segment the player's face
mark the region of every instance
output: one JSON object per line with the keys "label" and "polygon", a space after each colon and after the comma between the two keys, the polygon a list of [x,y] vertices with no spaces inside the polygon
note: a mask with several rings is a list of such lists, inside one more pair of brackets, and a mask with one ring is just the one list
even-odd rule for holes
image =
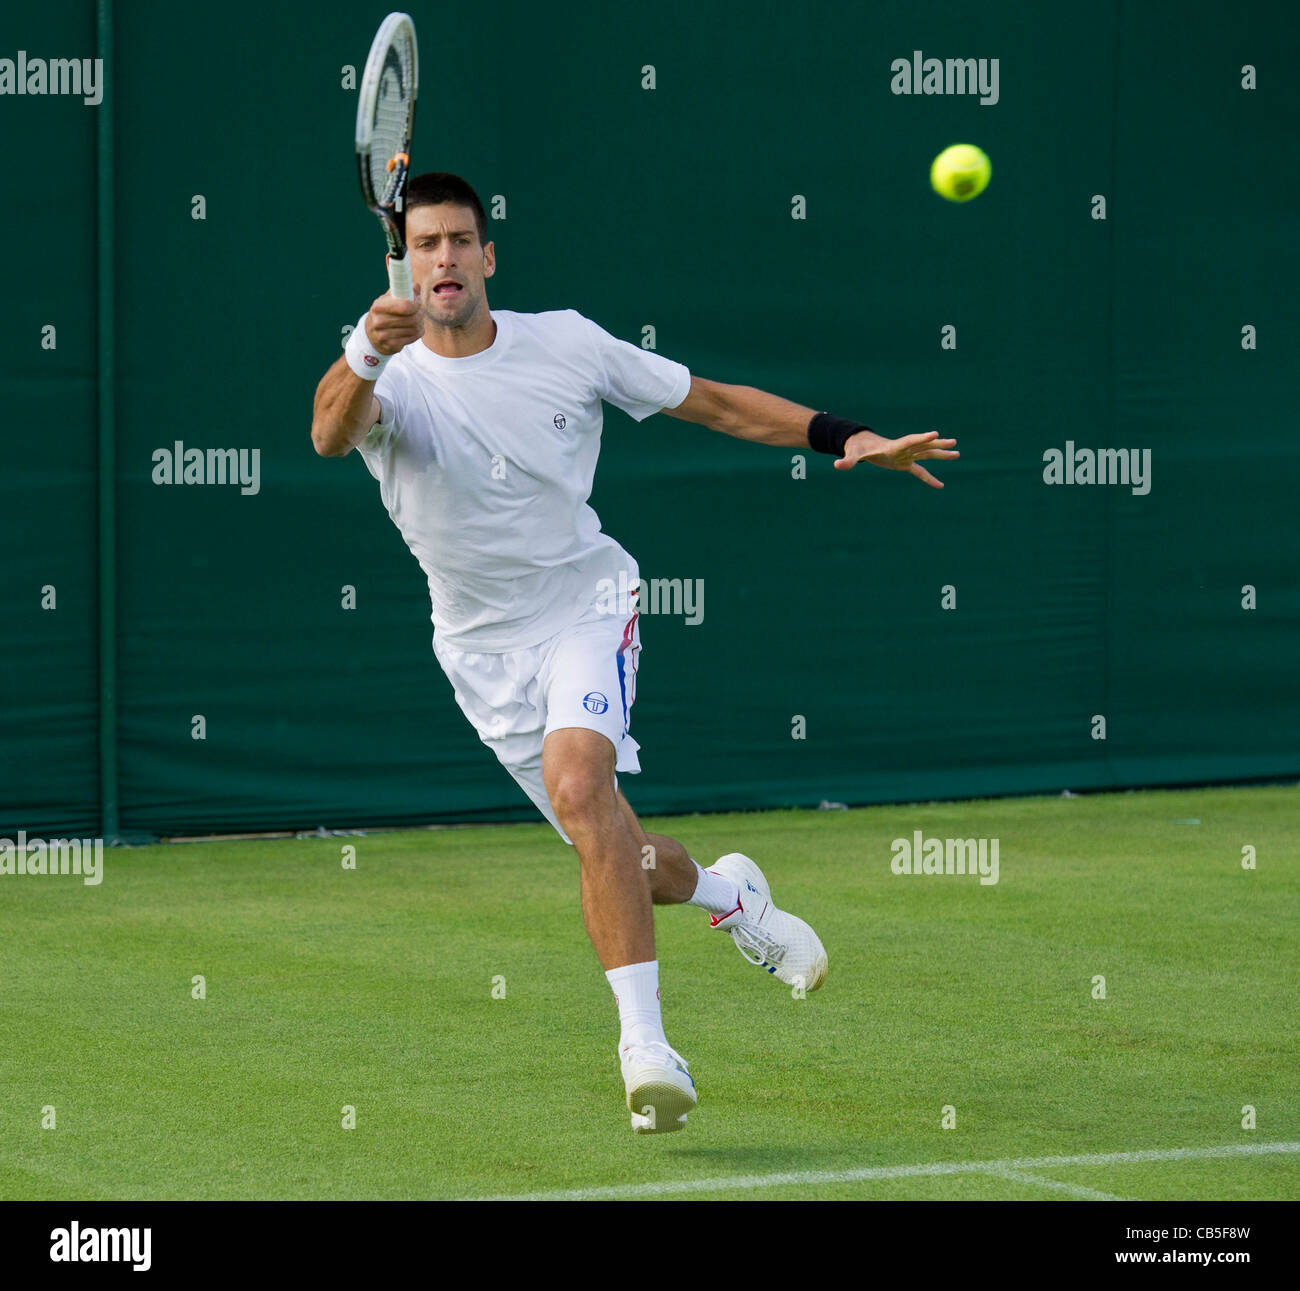
{"label": "player's face", "polygon": [[[443,326],[465,326],[486,306],[485,279],[495,273],[494,244],[490,242],[485,247],[480,244],[472,208],[449,204],[416,206],[407,213],[406,234],[414,281],[419,284],[425,315],[430,321]],[[449,281],[460,285],[458,289],[445,285],[438,291],[438,284]]]}

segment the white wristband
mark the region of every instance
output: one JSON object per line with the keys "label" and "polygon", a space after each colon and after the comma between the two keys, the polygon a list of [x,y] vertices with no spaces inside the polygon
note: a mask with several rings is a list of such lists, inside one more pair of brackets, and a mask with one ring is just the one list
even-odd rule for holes
{"label": "white wristband", "polygon": [[350,367],[357,376],[365,380],[372,381],[377,380],[391,356],[380,353],[369,340],[365,325],[368,312],[360,320],[350,335],[344,348],[345,356]]}

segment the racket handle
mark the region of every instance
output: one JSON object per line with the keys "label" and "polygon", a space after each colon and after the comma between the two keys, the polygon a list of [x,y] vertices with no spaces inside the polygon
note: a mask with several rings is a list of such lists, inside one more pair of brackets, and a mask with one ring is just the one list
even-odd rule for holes
{"label": "racket handle", "polygon": [[409,259],[405,256],[398,258],[390,254],[387,261],[390,291],[393,296],[401,299],[410,300],[414,297]]}

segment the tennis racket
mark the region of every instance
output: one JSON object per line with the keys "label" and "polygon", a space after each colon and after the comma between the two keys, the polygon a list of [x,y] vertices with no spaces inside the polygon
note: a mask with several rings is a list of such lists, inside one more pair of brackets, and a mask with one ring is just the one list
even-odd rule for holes
{"label": "tennis racket", "polygon": [[413,299],[412,280],[405,239],[405,202],[410,174],[409,157],[418,83],[418,55],[414,26],[409,14],[394,12],[385,17],[372,42],[360,86],[356,126],[356,150],[361,191],[367,207],[380,219],[388,244],[388,271],[391,295],[404,299]]}

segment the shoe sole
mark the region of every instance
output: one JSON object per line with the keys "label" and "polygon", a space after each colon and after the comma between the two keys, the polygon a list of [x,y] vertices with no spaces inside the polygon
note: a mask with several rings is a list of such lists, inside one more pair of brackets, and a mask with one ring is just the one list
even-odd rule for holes
{"label": "shoe sole", "polygon": [[[817,991],[825,982],[828,972],[828,959],[823,947],[820,954],[814,961],[811,972],[811,979],[800,984],[805,992]],[[793,987],[800,983],[795,980],[789,980],[781,974],[779,967],[763,961],[758,967],[787,986]]]}
{"label": "shoe sole", "polygon": [[[826,980],[828,969],[828,959],[823,947],[819,956],[814,963],[812,980],[804,984],[804,989],[809,992],[819,989]],[[820,938],[818,942],[820,947]]]}
{"label": "shoe sole", "polygon": [[[788,918],[796,919],[804,926],[817,948],[812,964],[809,980],[803,983],[803,989],[807,992],[812,992],[820,988],[826,979],[828,968],[828,958],[820,938],[807,922],[786,912]],[[795,986],[795,981],[786,981],[778,971],[777,976],[786,986]]]}
{"label": "shoe sole", "polygon": [[697,1100],[692,1094],[661,1078],[650,1078],[629,1092],[627,1100],[634,1132],[644,1134],[675,1132],[685,1127],[687,1114],[697,1106]]}

